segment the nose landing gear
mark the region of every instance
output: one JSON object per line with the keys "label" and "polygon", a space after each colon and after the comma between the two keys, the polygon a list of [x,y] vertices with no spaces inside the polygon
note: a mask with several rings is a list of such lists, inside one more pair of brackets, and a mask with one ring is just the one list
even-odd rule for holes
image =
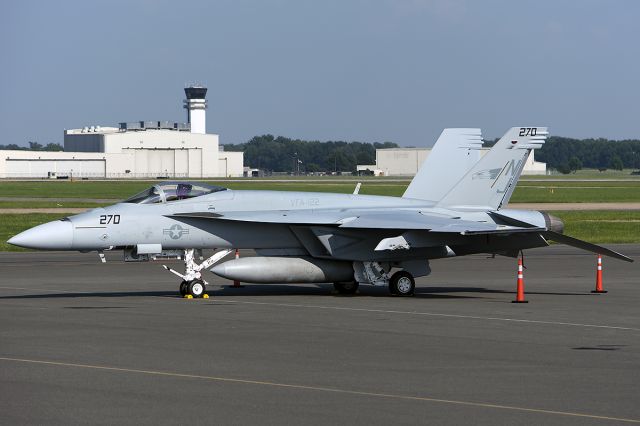
{"label": "nose landing gear", "polygon": [[194,298],[206,297],[206,287],[209,283],[204,280],[201,273],[202,270],[210,267],[229,254],[232,250],[225,249],[215,253],[200,264],[196,264],[194,257],[194,249],[184,249],[184,255],[185,273],[183,274],[164,265],[163,266],[166,270],[183,279],[179,287],[179,294],[184,297],[189,295]]}
{"label": "nose landing gear", "polygon": [[205,290],[205,281],[198,279],[191,281],[182,281],[180,285],[179,292],[181,296],[190,295],[195,298],[203,297]]}

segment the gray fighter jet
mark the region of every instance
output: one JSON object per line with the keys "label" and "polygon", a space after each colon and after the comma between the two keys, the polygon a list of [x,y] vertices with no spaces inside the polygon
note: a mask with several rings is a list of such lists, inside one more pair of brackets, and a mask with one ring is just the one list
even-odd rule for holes
{"label": "gray fighter jet", "polygon": [[[564,235],[562,221],[544,212],[502,208],[508,203],[530,152],[544,144],[548,132],[545,127],[517,127],[509,130],[486,155],[480,158],[481,136],[479,129],[446,129],[402,197],[372,196],[352,194],[270,191],[238,191],[192,182],[162,182],[120,203],[37,226],[11,238],[8,243],[29,248],[51,250],[97,251],[104,262],[104,250],[123,249],[125,261],[145,261],[166,258],[182,258],[186,267],[183,273],[164,267],[181,278],[180,294],[201,297],[205,292],[204,270],[213,266],[212,272],[224,278],[254,283],[332,283],[340,293],[355,293],[360,283],[388,287],[392,294],[406,296],[414,294],[414,278],[429,275],[429,259],[484,253],[516,257],[524,249],[545,246],[551,240],[627,261],[632,259],[611,250]],[[218,263],[234,249],[254,249],[258,255]],[[219,249],[202,262],[202,249]]]}

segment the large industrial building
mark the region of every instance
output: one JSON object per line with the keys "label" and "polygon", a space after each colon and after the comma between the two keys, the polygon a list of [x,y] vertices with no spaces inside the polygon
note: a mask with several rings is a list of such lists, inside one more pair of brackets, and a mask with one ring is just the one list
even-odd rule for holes
{"label": "large industrial building", "polygon": [[[358,165],[357,168],[358,173],[372,173],[377,176],[411,176],[415,175],[422,164],[431,152],[431,148],[386,148],[376,150],[376,164],[370,165]],[[523,172],[524,175],[546,175],[546,163],[538,162],[534,160],[534,151],[532,151],[527,159]],[[486,154],[490,148],[482,148],[480,151],[480,156]]]}
{"label": "large industrial building", "polygon": [[176,123],[161,121],[143,121],[120,123],[119,127],[108,127],[92,126],[64,131],[64,152],[26,151],[0,150],[0,176],[11,178],[72,177],[83,178],[193,178],[238,177],[243,175],[243,152],[225,152],[219,144],[219,135],[206,133],[206,88],[201,86],[185,87],[184,107],[187,111],[187,123]]}

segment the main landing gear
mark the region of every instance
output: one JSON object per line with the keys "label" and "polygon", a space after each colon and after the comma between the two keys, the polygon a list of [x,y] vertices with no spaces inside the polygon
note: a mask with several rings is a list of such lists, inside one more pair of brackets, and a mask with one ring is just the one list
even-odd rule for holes
{"label": "main landing gear", "polygon": [[[401,296],[413,296],[415,291],[415,280],[413,274],[404,269],[391,274],[392,265],[388,263],[374,262],[354,262],[354,268],[356,283],[368,283],[377,286],[387,286],[392,295]],[[335,283],[334,286],[339,293],[347,293],[349,287],[344,286],[350,283]],[[429,271],[428,268],[424,268],[423,275],[427,275]]]}
{"label": "main landing gear", "polygon": [[415,289],[415,281],[413,277],[409,272],[405,271],[398,271],[392,275],[389,281],[389,290],[391,294],[401,296],[413,296]]}
{"label": "main landing gear", "polygon": [[195,249],[185,249],[184,254],[185,273],[182,274],[164,265],[164,268],[182,279],[179,289],[180,296],[189,296],[196,298],[208,297],[206,294],[206,285],[209,285],[202,277],[201,271],[210,267],[229,254],[233,250],[222,250],[217,252],[199,264],[195,263],[194,253]]}

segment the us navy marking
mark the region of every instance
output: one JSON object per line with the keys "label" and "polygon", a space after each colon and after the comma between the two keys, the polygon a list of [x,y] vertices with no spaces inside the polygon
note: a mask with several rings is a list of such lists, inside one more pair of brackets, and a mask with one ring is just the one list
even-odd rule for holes
{"label": "us navy marking", "polygon": [[184,228],[179,224],[175,224],[173,225],[167,229],[163,229],[163,235],[167,235],[172,239],[179,239],[184,235],[189,234],[189,231],[190,232],[188,228]]}

